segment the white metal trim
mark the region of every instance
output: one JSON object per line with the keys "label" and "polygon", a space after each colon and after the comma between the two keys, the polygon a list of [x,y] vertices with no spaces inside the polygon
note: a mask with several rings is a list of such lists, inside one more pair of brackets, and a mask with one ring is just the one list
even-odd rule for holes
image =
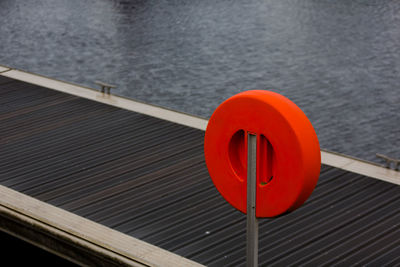
{"label": "white metal trim", "polygon": [[331,152],[321,150],[321,155],[322,163],[331,166],[348,171],[359,174],[374,178],[395,184],[400,185],[400,172],[390,169],[379,166],[372,163],[357,159]]}
{"label": "white metal trim", "polygon": [[27,222],[33,225],[39,225],[55,235],[62,236],[78,244],[82,244],[99,253],[111,255],[128,264],[139,263],[149,266],[204,266],[200,264],[173,253],[132,237],[110,228],[41,201],[1,185],[0,186],[0,211],[10,214],[18,220]]}
{"label": "white metal trim", "polygon": [[0,73],[5,72],[10,70],[11,69],[0,65]]}
{"label": "white metal trim", "polygon": [[129,110],[154,117],[173,122],[183,125],[198,129],[205,130],[207,124],[207,120],[197,117],[164,108],[117,96],[102,93],[93,89],[61,81],[56,80],[22,71],[13,69],[5,73],[2,73],[3,76],[26,82],[62,92],[88,99],[114,106]]}
{"label": "white metal trim", "polygon": [[[130,99],[112,95],[104,94],[98,91],[85,87],[65,82],[26,72],[12,69],[12,70],[0,74],[7,77],[23,81],[63,92],[121,108],[151,116],[179,124],[205,131],[209,120],[191,115],[144,103]],[[367,162],[344,155],[323,150],[321,150],[322,163],[327,165],[392,183],[400,185],[400,172],[392,170]]]}

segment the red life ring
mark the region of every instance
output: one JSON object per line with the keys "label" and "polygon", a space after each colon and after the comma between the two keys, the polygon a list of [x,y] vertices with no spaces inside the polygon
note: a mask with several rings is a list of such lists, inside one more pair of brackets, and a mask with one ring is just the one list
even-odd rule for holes
{"label": "red life ring", "polygon": [[304,113],[291,101],[285,97],[274,92],[261,90],[254,90],[240,93],[224,101],[215,111],[209,120],[205,135],[204,149],[206,163],[213,182],[220,193],[229,203],[242,212],[246,214],[247,189],[246,185],[247,169],[247,132],[257,134],[257,170],[256,217],[273,217],[294,210],[303,204],[312,192],[318,180],[321,163],[320,147],[317,136],[310,122]]}

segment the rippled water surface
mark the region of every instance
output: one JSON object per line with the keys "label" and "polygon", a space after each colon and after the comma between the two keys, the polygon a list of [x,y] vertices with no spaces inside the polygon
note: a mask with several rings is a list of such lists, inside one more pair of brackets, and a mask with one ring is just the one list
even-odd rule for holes
{"label": "rippled water surface", "polygon": [[316,129],[322,147],[331,150],[374,161],[376,151],[400,158],[400,2],[384,0],[377,1],[319,0],[292,1],[286,0],[210,1],[148,1],[74,0],[64,1],[42,0],[0,0],[0,64],[96,88],[94,81],[101,80],[119,85],[114,93],[208,118],[217,106],[225,99],[243,90],[256,89],[272,90],[288,97],[304,110]]}

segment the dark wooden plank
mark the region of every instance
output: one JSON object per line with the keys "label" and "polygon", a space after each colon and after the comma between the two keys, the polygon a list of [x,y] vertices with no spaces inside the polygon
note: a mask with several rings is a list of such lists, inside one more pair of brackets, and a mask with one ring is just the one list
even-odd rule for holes
{"label": "dark wooden plank", "polygon": [[[222,199],[209,178],[203,156],[203,144],[204,132],[146,116],[71,96],[44,88],[8,79],[0,79],[0,101],[2,105],[0,115],[0,183],[77,214],[210,266],[239,266],[245,264],[245,216],[234,209]],[[260,220],[260,265],[280,265],[369,264],[392,264],[399,260],[400,187],[328,166],[322,166],[318,185],[309,199],[299,210],[277,218]]]}

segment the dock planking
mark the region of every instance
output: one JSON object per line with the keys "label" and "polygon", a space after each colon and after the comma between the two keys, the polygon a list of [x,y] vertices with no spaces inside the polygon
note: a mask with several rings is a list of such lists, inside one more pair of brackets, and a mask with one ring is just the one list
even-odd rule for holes
{"label": "dock planking", "polygon": [[[203,156],[203,131],[152,117],[0,76],[0,184],[7,187],[116,230],[208,266],[245,265],[245,216],[228,205],[218,193],[208,175]],[[395,185],[346,171],[323,165],[318,185],[304,206],[292,213],[277,218],[260,220],[260,265],[302,264],[319,265],[340,263],[353,264],[391,264],[400,262],[400,187]]]}

